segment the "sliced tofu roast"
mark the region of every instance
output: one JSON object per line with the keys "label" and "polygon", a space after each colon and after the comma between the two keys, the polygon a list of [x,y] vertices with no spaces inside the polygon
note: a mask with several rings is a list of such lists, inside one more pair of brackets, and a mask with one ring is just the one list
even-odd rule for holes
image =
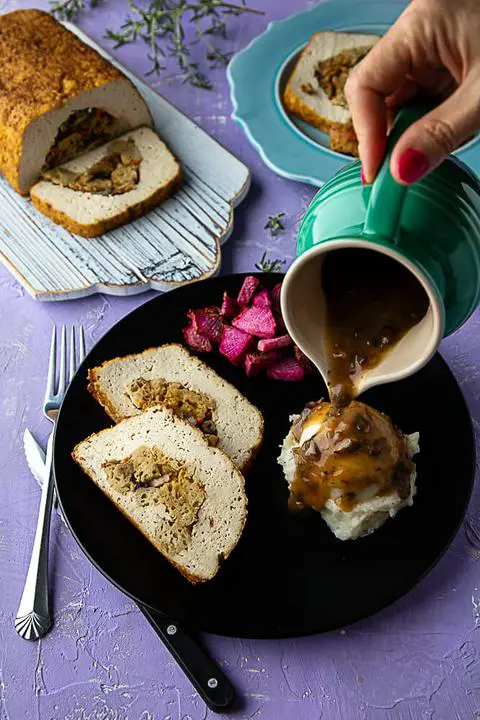
{"label": "sliced tofu roast", "polygon": [[283,100],[287,110],[304,121],[325,132],[330,132],[332,149],[350,154],[356,154],[356,140],[351,121],[351,117],[343,91],[346,80],[351,70],[368,52],[379,39],[376,35],[327,31],[314,34],[302,52],[289,79],[284,92]]}
{"label": "sliced tofu roast", "polygon": [[208,436],[216,436],[218,447],[224,451],[242,471],[246,471],[252,463],[263,440],[264,422],[261,413],[242,394],[199,359],[176,343],[145,350],[141,353],[112,359],[88,371],[89,384],[88,389],[115,422],[140,413],[154,404],[166,405],[201,429]]}
{"label": "sliced tofu roast", "polygon": [[74,448],[73,457],[91,479],[164,556],[192,583],[203,582],[215,576],[223,560],[227,558],[239,540],[246,522],[247,506],[243,476],[221,449],[210,447],[200,432],[165,408],[155,407],[89,437]]}
{"label": "sliced tofu roast", "polygon": [[[171,195],[180,185],[182,177],[181,168],[166,146],[150,128],[144,127],[129,132],[120,138],[76,158],[46,173],[45,177],[32,187],[30,193],[34,206],[45,215],[70,231],[85,237],[95,237],[144,214]],[[126,164],[108,163],[109,159],[124,155],[121,148],[131,145],[133,163],[125,159]],[[93,171],[98,170],[105,165],[105,170],[96,177]]]}

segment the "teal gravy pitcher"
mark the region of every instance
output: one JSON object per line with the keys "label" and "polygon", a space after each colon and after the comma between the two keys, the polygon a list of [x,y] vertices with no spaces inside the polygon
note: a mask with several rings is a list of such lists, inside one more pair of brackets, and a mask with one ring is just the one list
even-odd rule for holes
{"label": "teal gravy pitcher", "polygon": [[398,114],[389,137],[386,158],[372,186],[361,186],[359,160],[347,165],[322,187],[313,200],[300,226],[297,244],[297,258],[287,272],[282,288],[281,305],[286,326],[293,340],[314,364],[327,382],[327,361],[325,349],[325,303],[321,283],[321,267],[327,253],[346,248],[363,248],[383,253],[403,264],[422,284],[429,298],[429,308],[424,318],[407,333],[378,366],[366,372],[355,381],[355,395],[373,386],[403,378],[419,370],[434,354],[442,338],[454,332],[467,320],[479,304],[480,294],[480,181],[468,167],[451,156],[423,179],[408,187],[398,184],[391,175],[389,165],[392,150],[404,130],[425,112],[425,107],[416,105],[402,109]]}

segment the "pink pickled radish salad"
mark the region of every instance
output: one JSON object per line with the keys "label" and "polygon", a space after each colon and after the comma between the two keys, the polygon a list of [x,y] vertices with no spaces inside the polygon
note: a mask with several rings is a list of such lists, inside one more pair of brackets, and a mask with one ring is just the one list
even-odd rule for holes
{"label": "pink pickled radish salad", "polygon": [[295,345],[285,329],[280,308],[280,297],[281,283],[276,284],[271,291],[261,286],[259,279],[253,276],[246,276],[236,299],[224,293],[221,305],[192,310],[187,313],[188,323],[183,332],[186,343],[193,350],[199,353],[208,353],[217,350],[234,365],[243,366],[248,377],[253,377],[265,373],[269,379],[290,382],[301,381],[313,368],[310,362]]}

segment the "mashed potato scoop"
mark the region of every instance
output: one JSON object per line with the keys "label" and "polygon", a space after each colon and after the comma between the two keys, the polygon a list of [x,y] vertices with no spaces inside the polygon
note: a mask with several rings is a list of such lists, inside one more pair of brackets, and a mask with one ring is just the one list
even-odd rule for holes
{"label": "mashed potato scoop", "polygon": [[328,401],[308,404],[301,414],[292,418],[292,426],[284,441],[279,459],[291,492],[289,505],[293,511],[311,508],[318,511],[337,538],[343,540],[356,539],[377,529],[390,517],[394,517],[400,509],[412,504],[415,492],[416,468],[412,458],[419,450],[419,434],[405,435],[395,427],[389,417],[361,402],[353,401],[346,407],[337,407]]}

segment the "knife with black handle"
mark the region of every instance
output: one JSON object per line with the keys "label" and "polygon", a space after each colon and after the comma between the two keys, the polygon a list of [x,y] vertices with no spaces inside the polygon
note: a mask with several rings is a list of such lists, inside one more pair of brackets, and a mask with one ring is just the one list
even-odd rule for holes
{"label": "knife with black handle", "polygon": [[160,637],[199,694],[210,709],[215,712],[220,712],[226,709],[232,704],[235,694],[233,686],[217,665],[208,656],[196,640],[172,619],[151,610],[139,604],[139,608],[155,631]]}

